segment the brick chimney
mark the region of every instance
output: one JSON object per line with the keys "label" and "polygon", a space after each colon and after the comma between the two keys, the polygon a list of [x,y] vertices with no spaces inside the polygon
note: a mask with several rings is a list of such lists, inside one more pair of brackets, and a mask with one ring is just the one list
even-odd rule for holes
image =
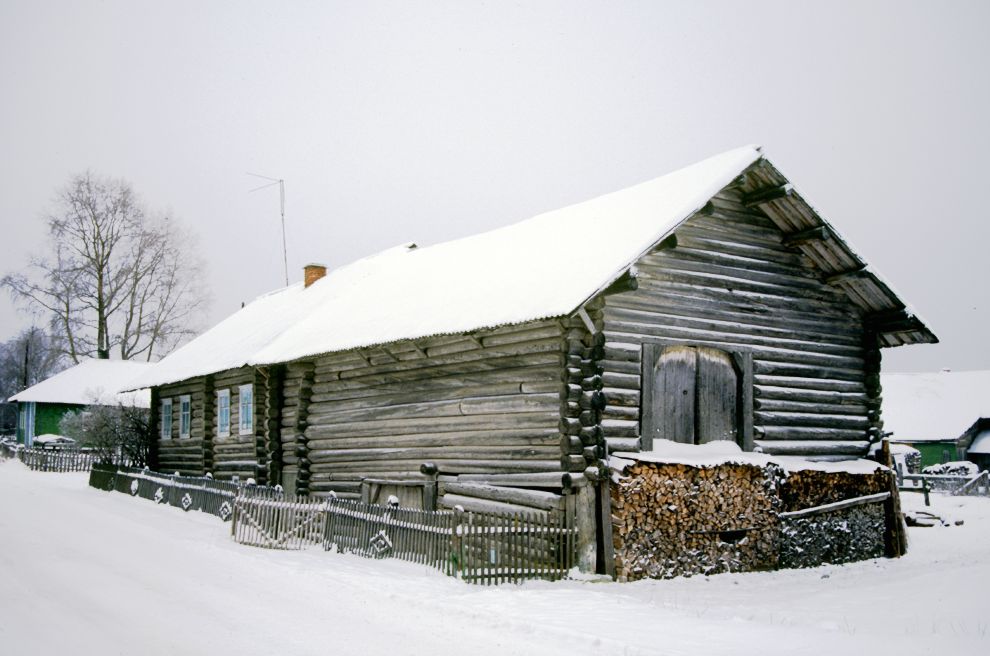
{"label": "brick chimney", "polygon": [[321,278],[325,277],[327,269],[325,265],[321,264],[312,263],[304,266],[304,287],[307,288]]}

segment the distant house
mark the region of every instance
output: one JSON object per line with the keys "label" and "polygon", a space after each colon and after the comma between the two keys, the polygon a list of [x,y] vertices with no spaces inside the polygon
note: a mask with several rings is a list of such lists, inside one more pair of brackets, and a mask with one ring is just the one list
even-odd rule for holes
{"label": "distant house", "polygon": [[924,373],[891,373],[882,375],[885,430],[892,432],[891,441],[912,446],[922,452],[922,467],[952,461],[969,459],[985,469],[990,465],[990,441],[987,437],[990,432],[990,370],[972,371],[948,371]]}
{"label": "distant house", "polygon": [[17,403],[17,441],[31,447],[36,436],[59,433],[59,424],[65,413],[80,411],[90,405],[115,405],[119,403],[141,407],[149,407],[151,393],[147,390],[125,391],[134,387],[133,382],[141,374],[145,373],[150,364],[141,362],[92,359],[84,361],[12,396],[9,401]]}
{"label": "distant house", "polygon": [[864,455],[881,433],[880,348],[938,341],[929,329],[793,187],[756,146],[723,154],[658,179],[476,236],[428,247],[402,246],[330,271],[317,265],[306,267],[304,282],[263,296],[156,364],[139,383],[152,388],[152,420],[160,436],[157,455],[161,470],[249,477],[302,493],[371,499],[398,496],[403,505],[532,510],[560,507],[562,488],[580,480],[579,507],[598,507],[599,526],[583,538],[602,546],[608,534],[608,452],[649,450],[658,439],[697,444],[723,439],[770,454],[845,460]]}

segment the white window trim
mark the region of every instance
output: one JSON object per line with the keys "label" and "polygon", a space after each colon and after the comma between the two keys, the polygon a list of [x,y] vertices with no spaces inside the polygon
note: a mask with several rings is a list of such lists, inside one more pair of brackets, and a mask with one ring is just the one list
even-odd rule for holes
{"label": "white window trim", "polygon": [[[238,391],[239,415],[239,435],[249,435],[254,433],[254,409],[253,384],[248,384],[239,386]],[[250,403],[247,414],[244,411],[244,405],[243,401],[245,394],[245,390],[250,396]],[[245,426],[245,418],[249,423]]]}
{"label": "white window trim", "polygon": [[[191,437],[191,420],[192,418],[191,395],[183,395],[179,397],[180,413],[179,434],[180,439],[187,439]],[[183,412],[182,407],[184,403],[188,403],[189,410],[188,413],[188,420],[185,426],[185,432],[183,432]]]}
{"label": "white window trim", "polygon": [[160,438],[164,440],[172,438],[173,418],[173,402],[171,398],[161,399],[160,422]]}
{"label": "white window trim", "polygon": [[[217,431],[218,437],[230,437],[230,420],[231,416],[230,397],[230,389],[222,389],[217,391]],[[222,415],[222,410],[220,400],[226,398],[226,430],[222,425],[221,421]]]}

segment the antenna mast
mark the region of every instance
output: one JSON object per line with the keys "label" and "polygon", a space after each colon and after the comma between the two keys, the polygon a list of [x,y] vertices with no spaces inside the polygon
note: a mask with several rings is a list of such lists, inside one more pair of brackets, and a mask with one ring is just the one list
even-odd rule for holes
{"label": "antenna mast", "polygon": [[247,173],[248,175],[272,181],[271,182],[251,190],[248,193],[261,190],[278,184],[280,196],[280,210],[281,220],[283,260],[285,281],[285,285],[289,286],[289,280],[287,262],[286,235],[285,228],[285,193],[284,180],[256,174],[252,173]]}

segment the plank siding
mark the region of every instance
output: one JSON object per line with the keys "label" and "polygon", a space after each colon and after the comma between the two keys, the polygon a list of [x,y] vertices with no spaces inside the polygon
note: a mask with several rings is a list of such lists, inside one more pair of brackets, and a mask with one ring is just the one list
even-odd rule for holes
{"label": "plank siding", "polygon": [[[360,478],[404,479],[421,477],[420,464],[434,462],[442,475],[538,472],[560,472],[560,416],[565,343],[559,322],[545,321],[464,335],[444,336],[331,355],[316,359],[311,399],[307,405],[304,436],[311,475],[310,490],[317,494],[334,492],[340,496],[356,496]],[[286,474],[293,472],[298,441],[290,432],[299,405],[294,397],[303,375],[291,364],[286,374],[283,449]]]}
{"label": "plank siding", "polygon": [[601,319],[606,342],[604,359],[600,361],[607,404],[601,416],[606,439],[639,436],[639,417],[629,410],[641,405],[636,393],[641,387],[642,345],[647,342],[710,346],[729,352],[753,354],[753,420],[755,444],[767,452],[825,456],[860,455],[866,450],[869,429],[863,319],[860,311],[842,291],[821,282],[820,274],[798,250],[782,246],[783,233],[763,213],[743,207],[737,192],[728,189],[714,198],[712,216],[695,215],[677,230],[677,247],[652,250],[636,263],[638,289],[604,297]]}

